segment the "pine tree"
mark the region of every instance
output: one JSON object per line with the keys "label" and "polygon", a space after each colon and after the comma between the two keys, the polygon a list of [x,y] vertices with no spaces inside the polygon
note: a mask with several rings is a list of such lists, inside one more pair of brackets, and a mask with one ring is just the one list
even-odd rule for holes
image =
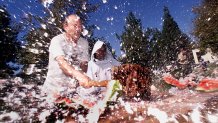
{"label": "pine tree", "polygon": [[161,60],[159,60],[161,53],[160,48],[158,43],[161,39],[161,31],[160,31],[156,28],[147,28],[145,32],[145,36],[146,36],[149,43],[149,64],[151,68],[155,69],[159,68],[160,64],[161,64]]}
{"label": "pine tree", "polygon": [[131,11],[126,18],[126,23],[124,27],[124,31],[119,37],[119,35],[117,36],[118,38],[121,42],[121,49],[125,54],[126,55],[124,59],[122,59],[122,62],[125,63],[134,63],[139,64],[143,66],[148,66],[148,51],[147,53],[148,47],[148,43],[143,31],[142,27],[141,20],[136,18],[134,14]]}
{"label": "pine tree", "polygon": [[200,46],[201,49],[204,50],[207,48],[211,48],[213,52],[217,53],[218,49],[218,12],[218,1],[216,0],[203,0],[201,4],[201,5],[198,6],[194,8],[194,13],[196,14],[196,18],[194,20],[194,29],[193,34],[198,38]]}
{"label": "pine tree", "polygon": [[2,78],[8,77],[14,73],[14,72],[12,71],[17,69],[13,67],[8,64],[10,62],[11,62],[15,63],[17,59],[17,54],[20,49],[20,44],[17,40],[17,36],[18,32],[11,24],[11,21],[10,16],[5,7],[1,6],[0,7],[0,78],[4,77]]}
{"label": "pine tree", "polygon": [[[92,27],[88,27],[87,23],[88,19],[88,14],[95,11],[97,7],[97,5],[92,5],[88,3],[88,0],[54,0],[53,3],[46,7],[44,11],[45,12],[45,16],[33,15],[29,14],[28,17],[23,21],[30,26],[28,27],[29,31],[24,37],[24,38],[27,42],[21,54],[23,59],[21,59],[21,63],[25,65],[23,69],[25,71],[24,72],[21,76],[25,79],[29,81],[28,79],[32,79],[30,80],[35,81],[43,82],[44,79],[47,71],[48,59],[48,49],[51,39],[58,34],[59,34],[63,31],[62,28],[62,23],[65,17],[71,13],[75,13],[80,16],[83,22],[84,28],[90,28]],[[27,73],[29,66],[33,65],[35,69],[34,73],[28,72]],[[88,36],[89,34],[85,35]],[[91,37],[90,40],[92,40]]]}
{"label": "pine tree", "polygon": [[175,22],[173,18],[170,14],[169,9],[166,7],[164,7],[163,12],[164,10],[163,20],[163,24],[161,36],[161,41],[157,43],[159,43],[161,52],[162,52],[161,56],[161,60],[162,60],[164,64],[169,64],[177,59],[178,49],[179,51],[178,41],[182,34],[182,33],[179,28],[177,23]]}

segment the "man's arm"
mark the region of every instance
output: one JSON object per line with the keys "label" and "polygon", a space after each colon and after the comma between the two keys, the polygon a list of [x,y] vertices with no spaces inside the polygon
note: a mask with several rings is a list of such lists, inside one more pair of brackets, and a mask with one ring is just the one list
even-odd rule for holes
{"label": "man's arm", "polygon": [[84,74],[83,73],[83,72],[79,70],[75,70],[75,68],[68,63],[64,58],[64,56],[59,56],[57,57],[56,58],[56,59],[62,71],[67,75],[71,77],[75,77],[79,82],[80,85],[86,87],[88,87],[88,83],[90,80],[90,78]]}
{"label": "man's arm", "polygon": [[66,75],[71,76],[69,77],[74,77],[78,80],[80,85],[84,87],[93,87],[91,86],[100,87],[106,87],[109,81],[107,80],[102,81],[98,82],[97,81],[93,81],[81,71],[77,70],[75,70],[75,68],[68,64],[66,60],[65,60],[63,56],[60,56],[56,58],[57,61],[60,67]]}

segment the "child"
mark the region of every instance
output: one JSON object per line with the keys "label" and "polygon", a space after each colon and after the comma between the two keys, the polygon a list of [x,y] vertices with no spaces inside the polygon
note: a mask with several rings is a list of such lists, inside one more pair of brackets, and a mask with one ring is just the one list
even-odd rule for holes
{"label": "child", "polygon": [[114,59],[112,55],[108,49],[105,43],[101,41],[97,41],[94,46],[92,52],[91,56],[91,60],[88,62],[88,66],[87,75],[93,80],[98,81],[107,80],[111,80],[111,68],[114,66],[118,66],[121,64],[115,59]]}
{"label": "child", "polygon": [[[112,55],[107,48],[106,44],[105,43],[101,41],[97,41],[94,46],[91,55],[91,59],[88,63],[88,65],[87,76],[92,80],[96,82],[102,83],[104,80],[106,84],[108,79],[109,81],[112,80],[111,75],[111,68],[114,66],[118,66],[121,64],[115,59],[114,59]],[[103,98],[106,90],[106,86],[93,86],[89,88],[80,87],[76,90],[78,91],[80,97],[87,99],[88,99],[95,102]]]}

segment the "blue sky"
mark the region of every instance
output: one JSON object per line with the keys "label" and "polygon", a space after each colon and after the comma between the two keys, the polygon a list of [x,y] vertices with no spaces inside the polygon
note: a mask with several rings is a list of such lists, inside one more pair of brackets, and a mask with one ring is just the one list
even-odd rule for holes
{"label": "blue sky", "polygon": [[96,35],[102,36],[106,38],[112,45],[114,49],[116,49],[118,55],[120,54],[119,47],[120,49],[119,40],[116,39],[115,33],[121,34],[122,33],[124,29],[125,19],[129,12],[130,11],[131,11],[135,14],[138,19],[141,19],[144,28],[151,27],[155,28],[162,29],[163,6],[167,6],[169,8],[170,12],[170,13],[179,26],[181,30],[187,34],[191,34],[190,33],[193,27],[192,20],[193,20],[195,16],[193,12],[192,11],[192,7],[200,4],[202,0],[109,0],[105,3],[103,3],[103,0],[97,0],[102,3],[102,5],[97,13],[94,13],[91,17],[91,23],[97,24],[100,29],[95,31]]}
{"label": "blue sky", "polygon": [[[100,3],[101,6],[97,12],[90,14],[90,19],[89,24],[94,24],[99,28],[95,32],[95,36],[103,37],[111,43],[112,47],[116,50],[116,53],[119,57],[120,53],[120,46],[119,42],[114,34],[121,34],[124,29],[125,19],[129,12],[131,11],[135,14],[138,19],[141,19],[144,28],[151,27],[155,28],[162,29],[163,6],[167,6],[169,9],[172,16],[179,26],[180,29],[187,34],[191,32],[193,25],[192,21],[195,16],[192,11],[192,7],[199,5],[201,2],[201,0],[90,0],[91,2],[96,3]],[[33,14],[43,14],[42,9],[43,11],[43,6],[36,4],[35,0],[0,0],[0,4],[3,4],[7,6],[8,10],[14,19],[18,21],[20,17],[24,17],[25,13],[29,12]]]}

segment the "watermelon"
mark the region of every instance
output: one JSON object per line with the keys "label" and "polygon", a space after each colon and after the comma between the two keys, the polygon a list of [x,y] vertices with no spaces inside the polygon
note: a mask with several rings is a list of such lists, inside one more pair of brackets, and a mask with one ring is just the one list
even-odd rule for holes
{"label": "watermelon", "polygon": [[64,103],[69,104],[73,102],[68,98],[62,97],[61,97],[57,99],[56,98],[55,103]]}
{"label": "watermelon", "polygon": [[171,76],[164,76],[163,79],[165,82],[171,85],[178,87],[179,89],[183,89],[188,86],[187,85],[187,84],[179,82],[180,81]]}
{"label": "watermelon", "polygon": [[[118,80],[112,80],[108,83],[107,87],[107,90],[105,96],[101,102],[102,108],[105,108],[108,101],[113,101],[117,99],[117,96],[120,90],[121,92],[122,88],[122,87]],[[94,105],[98,104],[98,102],[96,103],[97,102],[92,102],[86,99],[84,99],[78,96],[76,96],[72,98],[63,97],[59,98],[54,102],[57,103],[64,103],[64,104],[69,106],[71,107],[75,107],[75,104],[80,105],[82,105],[84,108],[89,109],[93,108],[94,106]]]}
{"label": "watermelon", "polygon": [[70,107],[74,107],[74,108],[80,105],[82,105],[84,108],[89,109],[93,107],[96,103],[94,102],[92,102],[86,99],[84,99],[80,97],[77,96],[72,98],[63,97],[56,100],[55,103],[59,103],[57,104],[64,103],[62,104],[66,105]]}
{"label": "watermelon", "polygon": [[200,91],[209,92],[217,91],[218,89],[218,79],[210,79],[204,78],[206,79],[202,79],[199,83],[195,89],[196,90]]}

